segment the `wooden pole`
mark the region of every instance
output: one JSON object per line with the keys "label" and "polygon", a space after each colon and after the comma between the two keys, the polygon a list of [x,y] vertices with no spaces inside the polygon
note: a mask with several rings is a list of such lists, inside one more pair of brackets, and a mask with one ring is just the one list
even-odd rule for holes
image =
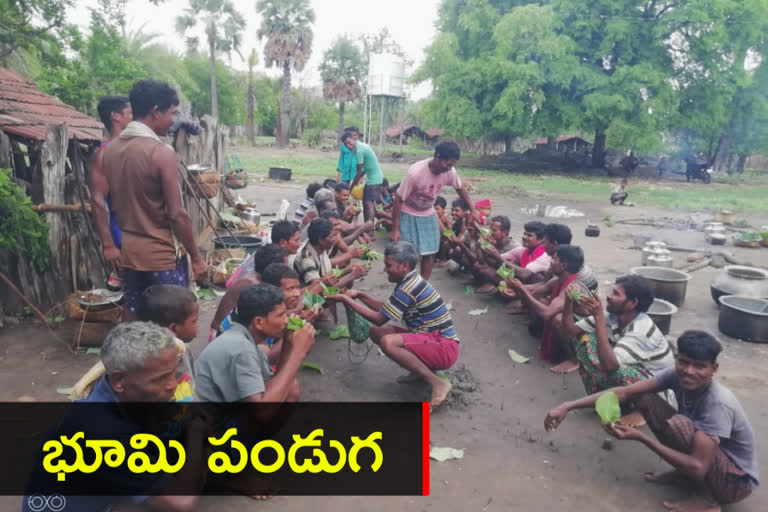
{"label": "wooden pole", "polygon": [[4,273],[0,271],[0,280],[4,281],[6,285],[10,288],[13,293],[18,296],[43,323],[50,329],[52,328],[48,320],[42,312],[27,298]]}

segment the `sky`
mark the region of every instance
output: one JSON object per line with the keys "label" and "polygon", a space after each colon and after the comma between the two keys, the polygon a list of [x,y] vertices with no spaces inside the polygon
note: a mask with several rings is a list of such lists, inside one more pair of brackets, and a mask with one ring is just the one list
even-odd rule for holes
{"label": "sky", "polygon": [[[406,52],[410,60],[415,61],[414,70],[423,60],[424,50],[434,38],[436,32],[435,25],[440,0],[360,0],[350,3],[333,0],[309,0],[316,14],[312,57],[304,70],[293,78],[294,85],[307,86],[320,85],[319,67],[324,52],[338,35],[346,34],[353,37],[376,32],[385,27]],[[158,40],[180,51],[185,50],[184,39],[175,32],[175,18],[188,4],[188,0],[168,0],[156,7],[147,0],[128,0],[126,12],[129,32],[145,24],[144,32],[160,34]],[[261,21],[255,10],[256,0],[234,0],[235,5],[247,21],[241,52],[246,59],[253,47],[259,49],[260,61],[258,68],[271,76],[280,76],[280,71],[276,69],[266,70],[263,65],[263,44],[255,36]],[[97,5],[95,0],[85,0],[76,3],[77,7],[72,10],[70,21],[85,27],[89,23],[88,7]],[[417,100],[427,96],[432,88],[426,83],[414,88],[410,94],[411,99]],[[247,70],[247,63],[234,53],[232,66],[241,70]]]}

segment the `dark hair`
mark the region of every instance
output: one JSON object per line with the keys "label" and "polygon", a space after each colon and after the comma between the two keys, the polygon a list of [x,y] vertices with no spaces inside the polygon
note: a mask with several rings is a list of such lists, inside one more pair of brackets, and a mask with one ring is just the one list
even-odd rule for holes
{"label": "dark hair", "polygon": [[638,275],[619,276],[614,283],[623,287],[627,299],[632,300],[637,300],[638,303],[636,309],[641,312],[646,312],[650,307],[654,300],[654,289],[649,279]]}
{"label": "dark hair", "polygon": [[557,223],[547,224],[543,235],[550,241],[558,245],[566,245],[571,243],[572,235],[570,228],[565,225]]}
{"label": "dark hair", "polygon": [[328,179],[324,180],[323,185],[324,188],[327,188],[334,191],[337,184],[336,180],[332,179]]}
{"label": "dark hair", "polygon": [[445,198],[441,196],[437,196],[436,200],[435,201],[434,206],[439,206],[443,208],[444,210],[447,206],[447,202]]}
{"label": "dark hair", "polygon": [[280,220],[273,225],[271,232],[271,240],[273,244],[278,244],[282,241],[290,239],[299,229],[294,222],[286,220]]}
{"label": "dark hair", "polygon": [[419,255],[415,248],[411,243],[402,241],[394,242],[387,245],[385,249],[385,257],[389,257],[398,263],[407,263],[412,271],[418,263],[419,259]]}
{"label": "dark hair", "polygon": [[451,141],[446,141],[438,143],[435,147],[434,158],[450,160],[458,160],[460,157],[461,151],[459,147],[455,142]]}
{"label": "dark hair", "polygon": [[285,256],[285,250],[278,244],[273,243],[259,248],[253,258],[254,272],[261,274],[267,266],[273,263],[283,263]]}
{"label": "dark hair", "polygon": [[524,231],[535,234],[537,238],[541,239],[544,237],[546,229],[546,224],[538,221],[532,221],[524,224]]}
{"label": "dark hair", "polygon": [[382,188],[386,188],[388,192],[389,188],[389,182],[387,178],[383,178],[382,183]]}
{"label": "dark hair", "polygon": [[277,306],[283,302],[284,296],[280,288],[271,284],[259,283],[247,287],[240,293],[236,308],[232,316],[233,320],[248,327],[255,317],[265,317],[274,310]]}
{"label": "dark hair", "polygon": [[307,232],[310,244],[316,244],[320,239],[328,237],[331,233],[333,229],[332,223],[327,218],[317,218],[312,221],[309,226]]}
{"label": "dark hair", "polygon": [[333,209],[325,209],[320,214],[319,218],[328,219],[340,219],[340,216],[337,210]]}
{"label": "dark hair", "polygon": [[97,107],[100,120],[108,131],[112,129],[111,113],[122,113],[122,111],[130,105],[129,98],[125,96],[105,96],[100,98]]}
{"label": "dark hair", "polygon": [[314,199],[314,196],[316,192],[322,188],[323,188],[322,184],[318,183],[312,183],[307,186],[306,191],[306,197],[310,199]]}
{"label": "dark hair", "polygon": [[263,270],[261,277],[263,283],[270,284],[279,287],[283,279],[299,279],[298,273],[290,267],[282,263],[272,263]]}
{"label": "dark hair", "polygon": [[390,187],[389,190],[390,194],[394,195],[400,186],[402,184],[399,182]]}
{"label": "dark hair", "polygon": [[459,197],[459,198],[454,199],[451,204],[452,208],[453,208],[457,207],[463,209],[461,210],[469,211],[470,209],[468,204],[467,203],[463,198]]}
{"label": "dark hair", "polygon": [[139,310],[139,321],[153,322],[163,327],[168,327],[172,324],[182,324],[189,318],[192,304],[197,303],[197,296],[187,288],[181,286],[168,284],[159,284],[148,287],[142,295]]}
{"label": "dark hair", "polygon": [[352,138],[351,132],[347,132],[349,131],[345,132],[344,133],[341,137],[341,142],[344,143],[349,139]]}
{"label": "dark hair", "polygon": [[163,112],[167,111],[171,106],[177,106],[180,102],[177,92],[166,83],[150,80],[142,80],[137,82],[133,85],[129,94],[130,101],[133,112],[134,119],[140,119],[144,118],[156,107]]}
{"label": "dark hair", "polygon": [[348,184],[346,183],[339,183],[335,185],[334,189],[337,193],[341,192],[345,190],[349,190],[350,188]]}
{"label": "dark hair", "polygon": [[499,215],[500,216],[495,216],[491,218],[491,222],[496,222],[500,223],[502,231],[509,233],[510,229],[511,229],[511,225],[510,221],[508,217]]}
{"label": "dark hair", "polygon": [[569,273],[577,273],[582,267],[584,263],[584,255],[582,250],[580,247],[571,245],[559,245],[556,250],[556,254],[558,258],[565,266]]}
{"label": "dark hair", "polygon": [[678,353],[698,361],[705,361],[715,363],[717,358],[723,347],[719,341],[712,335],[706,332],[698,330],[687,330],[681,334],[677,341]]}
{"label": "dark hair", "polygon": [[354,133],[360,134],[360,130],[355,126],[350,126],[344,129],[345,132]]}

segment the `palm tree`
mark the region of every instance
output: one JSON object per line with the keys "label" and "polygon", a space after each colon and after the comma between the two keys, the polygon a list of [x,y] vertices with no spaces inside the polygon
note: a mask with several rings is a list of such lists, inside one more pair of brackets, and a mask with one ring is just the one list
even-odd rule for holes
{"label": "palm tree", "polygon": [[361,95],[362,89],[361,85],[366,68],[361,51],[350,38],[341,35],[325,53],[320,67],[324,96],[339,103],[339,113],[338,130],[340,136],[344,127],[344,108],[347,101],[357,100]]}
{"label": "palm tree", "polygon": [[[218,120],[218,104],[216,74],[216,52],[222,52],[231,57],[232,50],[240,54],[239,48],[246,23],[243,17],[235,8],[234,3],[230,0],[189,0],[189,6],[185,9],[183,14],[176,18],[176,28],[180,35],[184,35],[191,29],[199,26],[204,29],[209,52],[211,83],[211,115]],[[187,47],[197,47],[199,43],[197,36],[187,37]]]}
{"label": "palm tree", "polygon": [[282,87],[280,103],[279,128],[277,140],[279,148],[288,145],[289,122],[291,106],[291,69],[301,71],[310,57],[313,38],[312,25],[315,20],[315,13],[309,4],[309,0],[258,0],[256,8],[263,20],[257,34],[259,39],[266,38],[264,53],[266,66],[281,67],[283,72]]}
{"label": "palm tree", "polygon": [[251,146],[255,146],[255,125],[254,121],[255,99],[255,93],[253,85],[253,69],[258,62],[258,54],[254,48],[248,58],[249,75],[248,73],[248,111],[247,118],[248,122],[246,127],[248,141]]}

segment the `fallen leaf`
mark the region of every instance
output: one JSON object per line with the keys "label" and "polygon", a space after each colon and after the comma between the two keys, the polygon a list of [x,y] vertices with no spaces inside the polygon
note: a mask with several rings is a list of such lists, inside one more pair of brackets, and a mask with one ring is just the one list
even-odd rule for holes
{"label": "fallen leaf", "polygon": [[56,391],[57,393],[63,395],[68,396],[72,393],[73,389],[72,387],[60,387],[62,388],[57,388]]}
{"label": "fallen leaf", "polygon": [[323,368],[316,364],[309,362],[302,362],[301,367],[301,368],[313,370],[321,374],[322,375],[326,375],[326,371]]}
{"label": "fallen leaf", "polygon": [[87,349],[86,354],[91,354],[100,355],[101,349],[96,347],[92,347]]}
{"label": "fallen leaf", "polygon": [[204,288],[199,288],[197,293],[200,300],[213,300],[217,298],[217,294],[210,289]]}
{"label": "fallen leaf", "polygon": [[474,287],[470,286],[471,285],[467,285],[463,287],[462,290],[465,295],[470,295],[474,294],[475,290]]}
{"label": "fallen leaf", "polygon": [[530,357],[526,357],[511,349],[509,349],[508,352],[510,357],[513,361],[514,362],[519,364],[523,364],[527,363],[531,358]]}
{"label": "fallen leaf", "polygon": [[464,455],[464,449],[457,449],[450,447],[441,447],[433,446],[430,450],[430,458],[435,460],[441,462],[448,460],[457,459],[462,459]]}
{"label": "fallen leaf", "polygon": [[487,314],[488,310],[488,307],[487,307],[483,309],[477,309],[469,311],[468,315],[473,316],[478,316],[482,315]]}
{"label": "fallen leaf", "polygon": [[450,377],[442,372],[436,372],[436,376],[441,379],[450,383],[451,381]]}

